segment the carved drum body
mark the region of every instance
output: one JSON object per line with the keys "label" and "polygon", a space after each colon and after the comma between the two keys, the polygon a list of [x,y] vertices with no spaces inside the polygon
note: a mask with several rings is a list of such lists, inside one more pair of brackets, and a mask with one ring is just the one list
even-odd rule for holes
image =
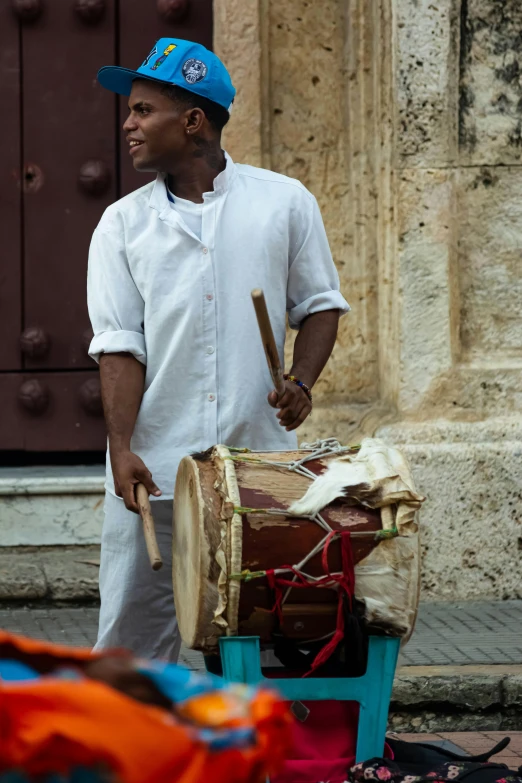
{"label": "carved drum body", "polygon": [[[355,569],[355,595],[368,626],[394,636],[408,637],[413,629],[418,601],[419,573],[417,524],[398,525],[395,507],[375,508],[353,496],[336,498],[320,511],[319,519],[288,514],[289,507],[304,496],[316,477],[324,474],[339,455],[302,450],[289,452],[247,452],[217,446],[208,452],[183,459],[179,469],[174,500],[173,580],[178,620],[183,641],[190,647],[209,652],[216,649],[221,635],[257,635],[267,644],[275,631],[303,642],[326,637],[335,630],[338,599],[337,589],[313,586],[287,591],[280,616],[274,610],[274,595],[264,571],[298,565],[311,579],[324,576],[324,543],[330,537],[327,555],[329,573],[341,572],[341,540],[333,534],[349,531]],[[343,458],[349,461],[358,451],[346,449]],[[293,572],[287,571],[284,576],[292,580]]]}

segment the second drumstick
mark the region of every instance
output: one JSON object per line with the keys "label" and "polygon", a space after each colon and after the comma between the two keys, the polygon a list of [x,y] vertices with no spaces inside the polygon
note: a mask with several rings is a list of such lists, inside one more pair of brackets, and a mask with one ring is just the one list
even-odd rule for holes
{"label": "second drumstick", "polygon": [[283,396],[285,389],[284,374],[281,365],[265,300],[264,294],[261,289],[254,289],[251,293],[263,345],[269,369],[274,385],[274,387],[279,397]]}

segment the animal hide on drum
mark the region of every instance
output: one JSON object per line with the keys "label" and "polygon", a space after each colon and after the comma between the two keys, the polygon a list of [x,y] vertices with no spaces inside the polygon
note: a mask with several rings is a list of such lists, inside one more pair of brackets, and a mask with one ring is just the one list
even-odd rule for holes
{"label": "animal hide on drum", "polygon": [[[325,472],[316,478],[302,498],[291,505],[287,513],[300,517],[315,515],[337,498],[350,498],[372,509],[381,509],[383,527],[397,530],[398,536],[384,541],[355,567],[355,596],[365,604],[365,616],[368,623],[380,626],[391,620],[394,629],[401,629],[405,639],[409,638],[414,626],[417,601],[411,601],[411,590],[418,592],[420,585],[418,561],[418,525],[415,516],[425,498],[416,492],[410,469],[402,452],[380,440],[367,438],[356,455],[348,455],[332,460]],[[404,606],[411,606],[411,616],[405,616]]]}

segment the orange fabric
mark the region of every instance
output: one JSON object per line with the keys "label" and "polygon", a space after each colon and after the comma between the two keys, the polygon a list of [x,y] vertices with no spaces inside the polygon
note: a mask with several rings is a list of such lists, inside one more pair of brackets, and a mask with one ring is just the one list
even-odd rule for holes
{"label": "orange fabric", "polygon": [[102,764],[113,770],[118,778],[126,783],[172,783],[194,783],[207,780],[217,783],[244,783],[258,780],[278,768],[287,750],[289,725],[285,707],[270,693],[259,693],[252,703],[251,718],[257,729],[258,741],[255,747],[211,753],[206,746],[191,737],[190,730],[180,724],[166,711],[139,703],[100,683],[88,680],[68,681],[50,679],[28,683],[4,683],[0,685],[0,771],[16,768],[22,769],[31,775],[51,771],[63,774],[73,766]]}
{"label": "orange fabric", "polygon": [[[121,783],[184,783],[257,783],[280,768],[290,743],[290,719],[285,705],[272,693],[260,690],[248,704],[249,710],[238,709],[232,723],[254,726],[256,731],[256,745],[238,749],[212,751],[196,737],[189,724],[183,724],[168,711],[138,702],[100,682],[87,679],[67,680],[50,677],[24,682],[0,682],[0,773],[12,769],[22,770],[30,776],[47,772],[66,773],[73,767],[102,765],[109,768]],[[49,671],[62,664],[92,660],[94,656],[86,650],[76,650],[14,636],[0,632],[0,657],[20,660],[34,666],[37,660]],[[214,721],[224,712],[221,695],[217,693],[209,704]],[[193,716],[204,722],[204,703],[200,701]]]}
{"label": "orange fabric", "polygon": [[196,725],[211,727],[238,727],[248,725],[250,721],[250,704],[246,701],[234,698],[233,694],[223,691],[209,693],[193,697],[187,703],[176,706],[176,713],[185,719]]}
{"label": "orange fabric", "polygon": [[77,648],[54,644],[41,640],[35,640],[0,630],[0,659],[10,659],[25,663],[40,673],[47,673],[54,670],[58,666],[63,666],[69,664],[79,666],[83,663],[98,659],[108,654],[132,657],[129,652],[122,650],[112,650],[101,653],[94,653],[86,648]]}

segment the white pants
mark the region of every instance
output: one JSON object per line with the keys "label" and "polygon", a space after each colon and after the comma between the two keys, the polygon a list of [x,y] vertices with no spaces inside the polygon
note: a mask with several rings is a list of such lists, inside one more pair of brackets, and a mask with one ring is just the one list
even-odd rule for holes
{"label": "white pants", "polygon": [[140,657],[155,659],[160,658],[176,663],[179,653],[180,641],[175,612],[172,584],[172,500],[151,502],[159,548],[163,561],[163,569],[153,572],[149,561],[140,517],[126,509],[122,499],[106,492],[105,503],[105,516],[102,533],[100,576],[101,607],[97,642],[94,649],[99,650],[111,647],[125,647]]}

